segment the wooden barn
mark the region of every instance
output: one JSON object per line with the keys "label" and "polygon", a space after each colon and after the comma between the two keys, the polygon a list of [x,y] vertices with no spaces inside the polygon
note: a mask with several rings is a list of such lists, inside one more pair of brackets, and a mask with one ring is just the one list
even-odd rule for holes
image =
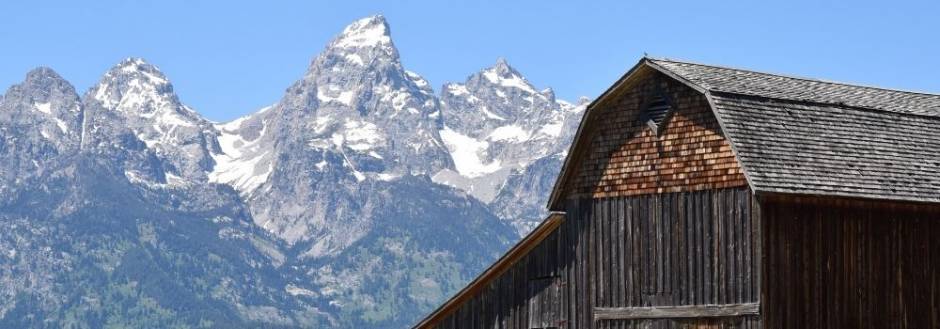
{"label": "wooden barn", "polygon": [[548,203],[553,214],[465,288],[416,325],[420,328],[940,328],[940,95],[882,89],[683,62],[644,58],[589,106]]}

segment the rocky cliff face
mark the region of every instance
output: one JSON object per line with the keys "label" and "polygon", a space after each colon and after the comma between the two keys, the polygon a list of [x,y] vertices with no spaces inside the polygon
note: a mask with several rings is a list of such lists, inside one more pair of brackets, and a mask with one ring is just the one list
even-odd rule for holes
{"label": "rocky cliff face", "polygon": [[33,180],[49,175],[78,150],[81,139],[83,113],[79,97],[71,85],[50,68],[38,68],[28,73],[24,81],[11,87],[0,99],[0,163],[0,203],[10,199],[17,187],[33,184]]}
{"label": "rocky cliff face", "polygon": [[[464,190],[480,200],[489,203],[492,209],[524,235],[545,217],[543,197],[550,190],[563,158],[586,104],[575,105],[556,99],[551,89],[538,90],[503,59],[499,59],[495,65],[471,76],[463,83],[450,83],[443,87],[441,98],[445,126],[441,133],[455,163],[455,168],[439,171],[434,177],[435,181]],[[507,207],[521,209],[526,211],[506,209]]]}
{"label": "rocky cliff face", "polygon": [[[154,178],[142,173],[139,178],[160,184],[184,184],[188,182],[202,183],[206,181],[206,172],[213,167],[212,152],[219,152],[215,139],[217,134],[212,125],[197,113],[180,102],[169,80],[154,66],[138,58],[128,58],[106,72],[98,84],[88,91],[84,99],[86,118],[87,138],[82,147],[104,152],[115,135],[128,134],[127,138],[134,138],[142,142],[145,149],[152,152],[157,161],[153,170]],[[138,174],[130,171],[129,175]]]}
{"label": "rocky cliff face", "polygon": [[172,327],[406,327],[455,292],[544,216],[544,203],[583,107],[556,100],[550,89],[538,91],[504,60],[469,77],[465,83],[445,85],[439,97],[422,77],[403,68],[384,17],[372,16],[349,24],[312,62],[306,73],[275,104],[228,123],[211,123],[178,99],[168,78],[153,65],[137,58],[126,59],[105,73],[100,82],[82,96],[50,68],[35,69],[0,98],[0,244],[0,326],[99,328],[108,325]]}
{"label": "rocky cliff face", "polygon": [[[382,17],[370,17],[353,23],[329,44],[322,54],[313,61],[303,78],[292,85],[282,99],[268,110],[246,119],[237,127],[223,128],[222,146],[236,154],[250,154],[258,163],[248,177],[230,178],[236,181],[254,181],[241,189],[251,204],[255,222],[293,244],[311,242],[306,254],[311,257],[334,255],[367,233],[373,221],[368,214],[374,210],[369,190],[376,184],[393,184],[402,177],[426,175],[453,166],[438,134],[441,125],[440,112],[436,99],[425,81],[418,75],[404,70],[391,40],[389,27]],[[239,147],[228,140],[251,138],[260,125],[257,138]],[[252,152],[255,145],[265,152]]]}

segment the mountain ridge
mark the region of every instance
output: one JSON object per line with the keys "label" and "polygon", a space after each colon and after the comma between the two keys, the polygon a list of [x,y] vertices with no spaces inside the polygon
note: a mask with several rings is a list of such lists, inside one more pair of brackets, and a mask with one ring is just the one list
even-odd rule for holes
{"label": "mountain ridge", "polygon": [[[556,172],[571,129],[584,107],[557,100],[550,88],[539,91],[503,59],[458,83],[445,84],[437,94],[420,75],[403,67],[385,18],[379,15],[354,21],[332,40],[276,103],[230,122],[213,123],[179,100],[169,79],[155,66],[140,58],[126,58],[108,70],[97,84],[80,96],[68,82],[49,68],[38,68],[0,97],[0,160],[14,165],[0,169],[0,234],[0,297],[0,324],[37,325],[29,314],[40,314],[59,326],[96,327],[108,323],[148,321],[159,326],[227,323],[232,326],[363,327],[391,328],[405,326],[460,287],[542,218],[547,177]],[[162,290],[175,293],[181,302],[213,310],[208,318],[165,303]],[[481,173],[463,171],[467,159],[499,168]],[[88,300],[131,305],[145,311],[136,315]],[[32,268],[38,279],[26,283],[14,274]],[[68,266],[75,274],[56,273],[54,266]],[[478,147],[467,152],[461,140]],[[78,283],[93,286],[96,292],[86,291]]]}

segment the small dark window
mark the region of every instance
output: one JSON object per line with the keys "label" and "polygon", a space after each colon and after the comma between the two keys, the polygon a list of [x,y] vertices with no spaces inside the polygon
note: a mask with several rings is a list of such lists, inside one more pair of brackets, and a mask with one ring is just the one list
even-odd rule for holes
{"label": "small dark window", "polygon": [[561,310],[561,281],[559,277],[553,276],[533,279],[529,281],[529,328],[534,329],[551,329],[558,328],[562,325]]}
{"label": "small dark window", "polygon": [[672,113],[672,107],[671,103],[664,93],[656,92],[654,96],[647,101],[642,109],[640,120],[648,125],[656,135],[660,135],[664,127],[663,126],[668,120]]}

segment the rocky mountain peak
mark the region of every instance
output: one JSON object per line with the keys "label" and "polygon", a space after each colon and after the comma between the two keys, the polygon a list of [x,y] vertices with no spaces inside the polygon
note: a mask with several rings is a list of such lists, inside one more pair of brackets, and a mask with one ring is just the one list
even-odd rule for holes
{"label": "rocky mountain peak", "polygon": [[48,140],[61,147],[72,145],[79,135],[81,129],[80,125],[82,110],[78,97],[73,86],[52,69],[45,67],[41,67],[32,70],[28,73],[22,83],[10,87],[0,102],[0,123],[5,123],[11,126],[30,127],[34,133],[38,132],[42,139]]}
{"label": "rocky mountain peak", "polygon": [[12,200],[11,192],[19,187],[28,186],[33,178],[43,176],[50,172],[61,160],[69,158],[78,149],[81,132],[82,108],[74,88],[51,68],[42,67],[30,71],[21,83],[11,86],[0,99],[0,165],[0,200]]}
{"label": "rocky mountain peak", "polygon": [[[435,181],[465,190],[481,201],[489,202],[495,199],[509,176],[523,173],[529,165],[544,157],[556,154],[565,148],[559,141],[567,122],[579,114],[569,111],[574,105],[556,99],[553,89],[547,88],[539,91],[517,70],[511,66],[505,58],[499,58],[494,65],[472,75],[463,83],[453,83],[445,85],[441,98],[445,129],[441,132],[444,142],[454,159],[456,171],[443,170],[434,176]],[[519,226],[520,232],[526,232],[531,226],[527,224]]]}
{"label": "rocky mountain peak", "polygon": [[344,165],[354,172],[359,180],[371,173],[398,176],[405,174],[426,174],[448,165],[449,160],[437,134],[441,121],[437,100],[427,81],[417,74],[404,69],[390,35],[390,29],[383,16],[377,15],[356,20],[340,32],[315,59],[304,78],[293,85],[285,96],[274,108],[271,123],[279,133],[286,132],[291,140],[301,138],[302,144],[322,150],[326,147],[345,152]]}
{"label": "rocky mountain peak", "polygon": [[[579,112],[574,105],[555,99],[552,89],[537,89],[503,58],[457,84],[449,84],[438,98],[423,77],[404,69],[383,16],[358,19],[340,32],[313,61],[308,72],[273,105],[226,124],[211,124],[182,103],[165,73],[141,58],[127,58],[111,68],[81,101],[70,86],[50,70],[39,69],[0,99],[0,216],[16,220],[0,230],[0,249],[16,252],[16,262],[0,262],[0,315],[35,318],[34,314],[55,315],[46,326],[99,326],[102,313],[157,327],[217,322],[236,327],[403,328],[453,293],[512,242],[543,218],[545,197],[561,165],[562,140]],[[13,298],[30,292],[35,278],[55,291],[40,291],[36,300]],[[90,296],[99,302],[58,303],[93,290],[103,292]],[[157,308],[126,312],[120,305],[142,301]],[[92,319],[61,318],[61,314],[91,314]],[[69,141],[80,148],[60,149],[58,140]],[[105,269],[114,280],[95,280]],[[54,218],[34,209],[56,209]],[[201,317],[221,309],[218,319]],[[54,135],[67,130],[71,140]],[[38,273],[25,279],[16,273]]]}
{"label": "rocky mountain peak", "polygon": [[114,74],[117,72],[127,73],[144,72],[157,75],[160,79],[165,80],[165,77],[158,67],[146,61],[145,59],[137,57],[127,57],[112,67],[108,72]]}
{"label": "rocky mountain peak", "polygon": [[593,100],[588,97],[584,96],[583,96],[579,98],[578,101],[577,105],[580,106],[584,106],[588,105]]}
{"label": "rocky mountain peak", "polygon": [[68,83],[57,72],[50,68],[42,66],[33,69],[28,72],[24,81],[23,86],[36,86],[47,85],[51,82],[54,83],[58,83],[63,82]]}
{"label": "rocky mountain peak", "polygon": [[481,74],[487,83],[490,84],[508,88],[514,88],[524,93],[531,94],[538,94],[538,93],[530,82],[517,70],[510,65],[504,58],[500,57],[493,66],[482,71]]}
{"label": "rocky mountain peak", "polygon": [[[376,15],[357,20],[344,28],[342,32],[335,36],[325,49],[313,62],[307,74],[308,79],[330,74],[329,70],[334,71],[339,68],[348,71],[359,71],[363,73],[370,71],[385,71],[391,66],[390,73],[401,73],[402,69],[399,60],[399,54],[392,41],[390,28],[382,15]],[[355,81],[358,79],[349,79]]]}
{"label": "rocky mountain peak", "polygon": [[174,93],[172,85],[163,73],[155,66],[139,58],[127,58],[109,69],[90,92],[93,97],[105,108],[125,112],[150,111],[179,106],[179,102]]}
{"label": "rocky mountain peak", "polygon": [[505,58],[499,57],[494,65],[488,69],[484,70],[484,74],[490,73],[488,77],[497,79],[491,79],[491,80],[504,79],[512,79],[517,78],[525,80],[521,73],[511,66]]}
{"label": "rocky mountain peak", "polygon": [[375,15],[357,20],[346,27],[340,35],[335,38],[331,46],[349,48],[354,47],[358,48],[365,47],[386,46],[391,44],[391,36],[389,26],[383,15]]}
{"label": "rocky mountain peak", "polygon": [[[136,162],[145,161],[149,167],[158,168],[149,171],[159,172],[157,182],[164,183],[163,177],[183,177],[202,182],[212,166],[211,152],[218,149],[214,137],[217,133],[211,123],[179,100],[169,80],[159,68],[140,58],[126,58],[107,71],[96,86],[89,90],[84,99],[87,116],[86,122],[89,139],[84,143],[101,146],[112,145],[111,136],[123,136],[124,144],[107,152],[155,153],[156,159],[140,154],[142,160],[125,163],[129,167],[139,166]],[[138,143],[145,147],[133,146]]]}
{"label": "rocky mountain peak", "polygon": [[[70,101],[74,101],[77,95],[73,86],[56,72],[52,69],[47,67],[39,67],[28,72],[25,79],[21,84],[11,87],[7,94],[19,94],[23,96],[28,96],[31,101],[38,103],[47,103],[56,98],[64,95]],[[71,111],[77,111],[78,107],[67,109]],[[38,109],[42,112],[47,112],[42,109]]]}

